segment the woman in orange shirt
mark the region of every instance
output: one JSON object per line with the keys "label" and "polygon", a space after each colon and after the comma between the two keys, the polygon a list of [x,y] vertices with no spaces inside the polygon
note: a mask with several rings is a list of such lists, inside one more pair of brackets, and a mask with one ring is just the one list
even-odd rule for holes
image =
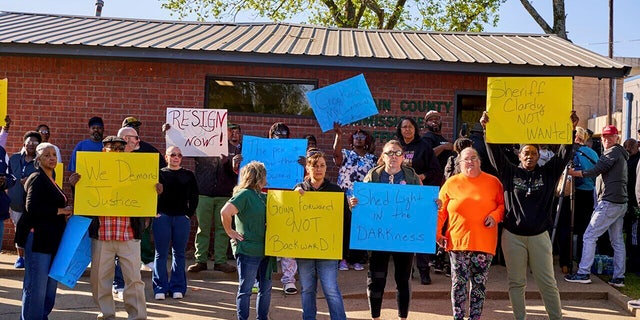
{"label": "woman in orange shirt", "polygon": [[[493,176],[481,171],[480,166],[480,161],[477,151],[472,148],[465,148],[458,158],[461,173],[449,178],[442,187],[439,194],[440,205],[437,230],[441,230],[448,219],[448,226],[444,235],[438,234],[438,244],[449,251],[452,270],[452,290],[451,297],[454,319],[464,319],[466,307],[467,295],[470,296],[469,319],[480,319],[485,297],[485,285],[489,269],[496,247],[498,234],[497,225],[502,219],[504,214],[504,206],[503,187],[499,180]],[[467,294],[467,285],[470,281],[470,293]]]}

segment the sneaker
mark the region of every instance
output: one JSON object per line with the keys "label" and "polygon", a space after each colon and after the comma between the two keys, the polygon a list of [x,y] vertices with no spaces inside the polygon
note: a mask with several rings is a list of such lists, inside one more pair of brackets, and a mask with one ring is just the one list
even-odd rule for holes
{"label": "sneaker", "polygon": [[353,265],[353,269],[357,271],[361,271],[365,269],[362,265],[363,264],[358,263],[354,263]]}
{"label": "sneaker", "polygon": [[295,283],[286,283],[288,284],[284,284],[284,293],[288,295],[292,295],[297,294],[298,291],[295,285]]}
{"label": "sneaker", "polygon": [[148,264],[141,263],[141,265],[140,270],[143,271],[149,271],[153,272],[153,262],[149,264],[152,266],[148,266],[150,265]]}
{"label": "sneaker", "polygon": [[123,300],[123,293],[124,289],[122,288],[113,288],[112,291],[116,298],[120,300]]}
{"label": "sneaker", "polygon": [[612,279],[608,281],[608,285],[609,284],[615,287],[623,287],[625,286],[624,282],[624,278],[612,278]]}
{"label": "sneaker", "polygon": [[18,258],[14,264],[14,268],[19,269],[23,269],[25,268],[25,264],[24,259],[23,257],[18,257]]}
{"label": "sneaker", "polygon": [[575,273],[573,274],[569,274],[564,277],[565,280],[569,282],[578,283],[588,284],[592,282],[589,274],[585,274]]}
{"label": "sneaker", "polygon": [[422,285],[430,285],[432,282],[429,272],[426,272],[420,275],[420,281]]}
{"label": "sneaker", "polygon": [[636,299],[638,300],[632,300],[628,302],[628,306],[632,308],[640,308],[640,299]]}
{"label": "sneaker", "polygon": [[257,281],[258,280],[256,280],[253,285],[252,288],[252,292],[253,294],[257,294],[259,291],[259,285]]}
{"label": "sneaker", "polygon": [[197,273],[204,270],[207,270],[207,263],[197,262],[194,264],[189,266],[187,270],[189,272]]}
{"label": "sneaker", "polygon": [[154,297],[156,301],[157,300],[165,300],[166,298],[166,294],[164,293],[156,293]]}
{"label": "sneaker", "polygon": [[339,270],[341,271],[345,271],[349,270],[349,267],[346,261],[347,260],[341,260],[339,264]]}
{"label": "sneaker", "polygon": [[181,292],[174,292],[172,296],[174,300],[175,299],[183,299],[184,296],[183,295]]}
{"label": "sneaker", "polygon": [[237,268],[234,266],[227,263],[222,263],[224,264],[214,264],[214,270],[216,271],[220,271],[224,273],[231,273],[236,272]]}

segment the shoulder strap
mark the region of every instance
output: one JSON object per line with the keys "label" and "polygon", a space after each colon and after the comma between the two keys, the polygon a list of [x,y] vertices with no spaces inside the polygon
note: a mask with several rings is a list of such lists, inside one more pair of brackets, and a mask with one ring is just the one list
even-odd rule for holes
{"label": "shoulder strap", "polygon": [[596,162],[583,152],[578,149],[578,150],[575,151],[580,154],[586,158],[593,164],[594,164],[595,166]]}

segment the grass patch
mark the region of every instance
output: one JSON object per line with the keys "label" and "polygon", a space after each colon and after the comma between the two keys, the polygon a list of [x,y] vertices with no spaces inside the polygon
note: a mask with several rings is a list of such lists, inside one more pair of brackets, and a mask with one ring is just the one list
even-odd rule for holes
{"label": "grass patch", "polygon": [[[625,287],[620,288],[614,287],[623,294],[633,299],[640,299],[640,277],[634,273],[625,273]],[[600,275],[599,277],[604,281],[609,281],[611,278],[611,276],[606,276]]]}

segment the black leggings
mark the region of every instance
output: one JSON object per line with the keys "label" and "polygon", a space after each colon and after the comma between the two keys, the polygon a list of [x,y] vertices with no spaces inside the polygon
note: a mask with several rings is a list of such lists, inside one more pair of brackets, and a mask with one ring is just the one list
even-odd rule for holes
{"label": "black leggings", "polygon": [[367,294],[372,318],[376,318],[380,317],[381,308],[388,271],[389,259],[392,255],[395,269],[395,278],[397,293],[396,297],[398,310],[398,316],[405,319],[408,315],[411,294],[410,279],[414,253],[387,252],[381,251],[372,251],[370,258],[369,265]]}

